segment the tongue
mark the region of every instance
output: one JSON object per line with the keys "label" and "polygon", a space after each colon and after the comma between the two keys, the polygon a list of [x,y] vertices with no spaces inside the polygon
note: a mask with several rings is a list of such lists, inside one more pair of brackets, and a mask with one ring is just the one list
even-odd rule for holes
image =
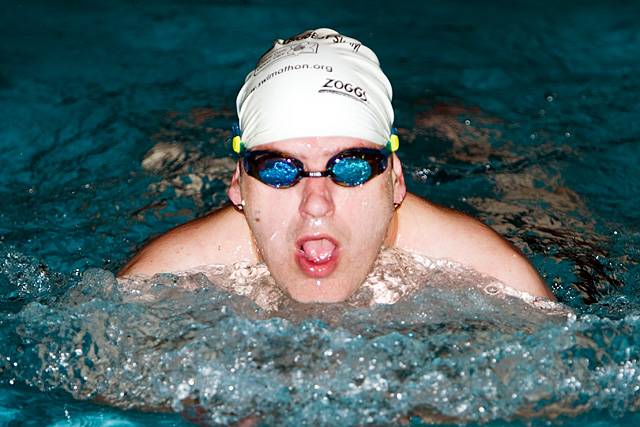
{"label": "tongue", "polygon": [[330,241],[326,239],[319,239],[317,240],[311,240],[307,241],[302,245],[302,249],[304,253],[307,260],[318,263],[326,261],[330,258],[336,246]]}

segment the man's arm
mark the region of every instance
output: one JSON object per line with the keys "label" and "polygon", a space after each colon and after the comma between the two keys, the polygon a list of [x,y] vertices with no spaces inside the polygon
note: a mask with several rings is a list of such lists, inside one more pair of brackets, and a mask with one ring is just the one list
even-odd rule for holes
{"label": "man's arm", "polygon": [[494,277],[510,287],[538,296],[542,296],[555,300],[554,296],[535,269],[519,250],[489,227],[469,216],[456,211],[435,205],[409,193],[398,211],[398,228],[396,242],[398,247],[420,253],[432,258],[445,258],[473,268],[481,273]]}
{"label": "man's arm", "polygon": [[181,225],[154,239],[144,247],[124,266],[117,276],[148,275],[164,272],[178,272],[205,265],[218,264],[228,265],[240,261],[247,261],[254,262],[256,258],[251,243],[249,230],[243,215],[237,212],[231,207],[225,207],[203,217],[191,221]]}

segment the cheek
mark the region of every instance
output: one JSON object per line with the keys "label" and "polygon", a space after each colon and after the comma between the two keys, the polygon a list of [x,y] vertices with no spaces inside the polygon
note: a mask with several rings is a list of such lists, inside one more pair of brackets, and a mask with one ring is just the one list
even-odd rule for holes
{"label": "cheek", "polygon": [[379,233],[380,229],[385,230],[390,220],[393,210],[393,205],[390,181],[386,179],[381,179],[359,188],[347,189],[341,193],[341,201],[337,204],[343,220],[351,225],[351,227],[361,230],[363,235],[370,234],[372,238]]}
{"label": "cheek", "polygon": [[380,215],[387,211],[389,207],[393,207],[392,198],[392,181],[389,174],[380,176],[361,187],[345,189],[348,191],[343,192],[342,197],[346,200],[345,203],[351,205],[351,208],[367,212],[374,215]]}
{"label": "cheek", "polygon": [[279,190],[260,185],[247,185],[243,190],[245,205],[245,214],[249,225],[256,239],[262,242],[277,242],[284,239],[287,227],[291,222],[292,216],[297,213],[297,206],[295,202],[295,197],[288,190]]}

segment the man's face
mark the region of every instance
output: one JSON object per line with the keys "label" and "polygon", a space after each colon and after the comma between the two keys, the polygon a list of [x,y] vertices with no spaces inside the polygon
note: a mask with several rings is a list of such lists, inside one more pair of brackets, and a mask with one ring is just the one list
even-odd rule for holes
{"label": "man's face", "polygon": [[[362,284],[370,270],[385,239],[394,210],[394,202],[400,203],[406,192],[399,160],[395,155],[392,161],[391,157],[386,171],[360,186],[348,187],[339,186],[328,177],[304,178],[293,187],[282,189],[273,188],[246,174],[239,165],[229,190],[229,198],[236,204],[244,200],[244,213],[259,252],[276,282],[289,293],[293,299],[303,302],[336,302],[345,300]],[[345,149],[359,147],[380,148],[372,143],[354,138],[334,137],[318,137],[285,140],[261,146],[259,150],[272,150],[286,153],[302,161],[307,171],[323,171],[332,156]]]}

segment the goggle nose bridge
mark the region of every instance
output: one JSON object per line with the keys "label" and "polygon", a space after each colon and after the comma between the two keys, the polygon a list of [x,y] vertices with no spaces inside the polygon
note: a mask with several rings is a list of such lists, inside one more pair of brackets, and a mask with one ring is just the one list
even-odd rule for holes
{"label": "goggle nose bridge", "polygon": [[318,171],[306,172],[302,172],[301,175],[305,177],[325,177],[330,175],[329,171],[328,170],[326,171]]}

